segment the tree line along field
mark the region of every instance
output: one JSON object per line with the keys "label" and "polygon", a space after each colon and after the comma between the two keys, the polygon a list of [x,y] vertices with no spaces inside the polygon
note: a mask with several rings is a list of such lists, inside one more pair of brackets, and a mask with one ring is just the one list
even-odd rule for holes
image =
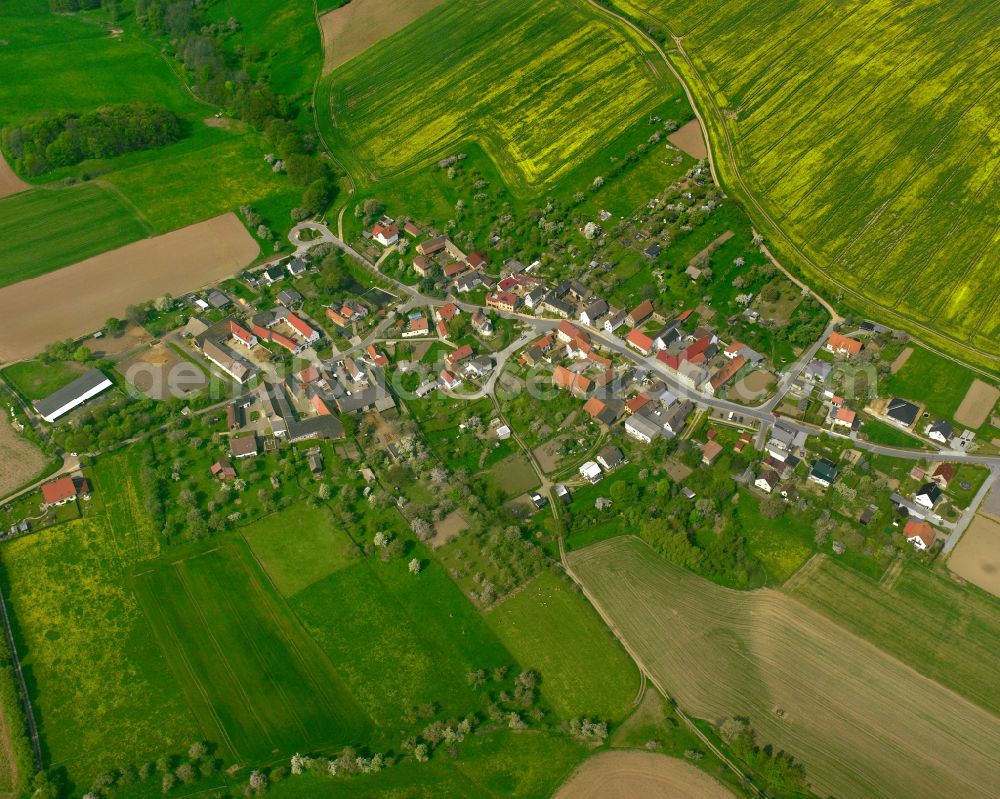
{"label": "tree line along field", "polygon": [[[209,740],[222,760],[250,766],[284,763],[293,751],[333,753],[346,744],[398,751],[402,729],[423,728],[423,707],[447,719],[485,713],[483,689],[469,681],[470,672],[509,668],[504,687],[525,667],[540,673],[541,698],[554,726],[576,714],[619,721],[629,714],[638,683],[637,671],[580,595],[554,574],[543,575],[494,616],[480,614],[429,551],[410,536],[406,524],[393,508],[370,509],[349,536],[326,505],[299,503],[228,534],[165,549],[146,512],[140,446],[102,458],[91,468],[94,496],[80,518],[0,546],[3,584],[40,731],[46,767],[65,768],[70,784],[83,793],[97,774],[184,752],[193,740]],[[471,736],[457,762],[441,755],[415,775],[410,763],[342,785],[324,782],[323,795],[423,795],[547,797],[587,753],[587,748],[564,733],[541,730]],[[376,529],[406,538],[405,557],[383,562],[361,551]],[[277,795],[316,795],[317,786],[305,778]],[[345,484],[362,482],[351,470],[336,467]],[[408,573],[407,560],[415,557],[423,564],[419,576]],[[214,786],[229,779],[216,772]]]}
{"label": "tree line along field", "polygon": [[[646,45],[586,7],[560,0],[504,0],[488,4],[471,4],[449,0],[402,30],[376,44],[322,80],[320,97],[330,97],[332,146],[352,174],[364,180],[382,179],[412,171],[461,150],[469,142],[479,143],[496,163],[507,185],[520,194],[554,183],[617,136],[623,125],[645,115],[678,89],[665,74],[665,65],[654,62]],[[594,168],[607,169],[606,160]]]}
{"label": "tree line along field", "polygon": [[888,0],[844,5],[840,3],[731,0],[710,4],[663,0],[616,0],[615,6],[680,38],[684,52],[670,55],[700,98],[729,189],[740,188],[726,163],[733,157],[747,188],[789,238],[816,266],[809,278],[849,287],[870,301],[993,356],[1000,328],[1000,286],[994,278],[1000,235],[996,212],[1000,197],[1000,158],[994,112],[1000,58],[992,35],[1000,25],[1000,7],[985,0],[962,0],[948,4],[927,0],[902,5]]}
{"label": "tree line along field", "polygon": [[822,795],[881,797],[1000,796],[1000,765],[994,756],[1000,743],[1000,720],[787,595],[767,589],[746,593],[720,587],[669,563],[635,538],[614,538],[569,555],[570,566],[653,676],[689,714],[712,720],[745,715],[757,731],[760,741],[786,751],[802,763],[813,791]]}

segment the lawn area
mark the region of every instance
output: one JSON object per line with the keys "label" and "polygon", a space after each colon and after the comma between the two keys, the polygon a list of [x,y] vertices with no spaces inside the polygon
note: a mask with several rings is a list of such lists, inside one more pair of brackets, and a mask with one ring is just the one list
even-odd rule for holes
{"label": "lawn area", "polygon": [[35,189],[0,199],[0,253],[4,254],[0,268],[0,287],[40,275],[145,237],[152,232],[113,191],[97,184],[91,183],[53,190]]}
{"label": "lawn area", "polygon": [[964,587],[915,563],[906,562],[895,585],[886,587],[828,558],[807,579],[795,582],[788,590],[791,595],[898,658],[926,676],[939,682],[993,713],[1000,714],[1000,695],[996,692],[995,664],[1000,652],[1000,604],[975,589]]}
{"label": "lawn area", "polygon": [[900,371],[887,376],[879,392],[884,396],[897,396],[924,403],[927,409],[934,417],[952,420],[955,412],[965,396],[975,377],[972,372],[960,365],[934,354],[918,346],[913,346],[913,350]]}
{"label": "lawn area", "polygon": [[780,520],[769,520],[764,518],[760,511],[760,499],[744,491],[740,496],[736,517],[741,535],[746,538],[750,552],[760,560],[769,578],[769,583],[783,583],[812,556],[814,550],[813,543],[814,529],[810,520],[787,510]]}
{"label": "lawn area", "polygon": [[346,745],[362,739],[369,722],[328,660],[322,654],[262,574],[243,542],[229,541],[220,545],[214,542],[187,554],[144,566],[134,577],[135,588],[188,702],[199,722],[234,758],[260,762],[302,750]]}
{"label": "lawn area", "polygon": [[[343,152],[352,173],[381,179],[414,171],[476,142],[491,156],[509,188],[520,194],[553,184],[618,137],[623,125],[643,119],[677,89],[663,65],[654,64],[645,43],[588,7],[561,0],[501,0],[482,6],[450,0],[421,16],[416,22],[373,46],[323,80],[319,104],[326,108],[324,97],[332,96],[332,147]],[[594,158],[594,175],[607,168],[607,158]],[[383,112],[384,106],[395,110],[389,119]],[[369,102],[376,93],[381,102]]]}
{"label": "lawn area", "polygon": [[[995,75],[1000,59],[991,38],[1000,22],[996,4],[987,0],[959,0],[945,5],[921,1],[902,9],[888,0],[843,6],[814,0],[790,4],[784,0],[722,0],[716,3],[692,3],[687,0],[615,0],[614,5],[683,40],[684,55],[672,59],[711,113],[706,115],[712,141],[731,140],[742,183],[737,184],[727,157],[720,165],[727,187],[744,184],[795,245],[819,268],[813,269],[801,256],[790,259],[829,288],[835,280],[860,293],[847,301],[900,314],[886,323],[910,319],[977,346],[996,370],[996,342],[1000,336],[1000,283],[996,279],[998,185],[994,178],[1000,156],[992,137]],[[949,205],[956,196],[964,198],[960,215]]]}
{"label": "lawn area", "polygon": [[263,158],[264,147],[255,134],[249,133],[238,137],[231,137],[193,151],[164,152],[156,160],[128,167],[105,176],[130,200],[139,207],[152,225],[154,233],[162,233],[235,209],[242,204],[253,204],[266,220],[276,226],[286,224],[289,209],[300,199],[301,193],[294,190],[286,176],[274,174]]}
{"label": "lawn area", "polygon": [[351,689],[360,704],[387,736],[397,729],[415,705],[438,702],[446,714],[460,716],[480,707],[478,692],[467,683],[469,671],[515,665],[515,661],[441,567],[413,543],[405,559],[417,557],[426,564],[418,576],[409,573],[404,559],[382,563],[374,559],[357,560],[293,596],[289,603]]}
{"label": "lawn area", "polygon": [[93,473],[94,495],[87,517],[0,545],[6,597],[38,722],[46,764],[64,766],[82,794],[96,774],[119,764],[138,763],[165,753],[181,751],[205,733],[190,714],[181,692],[126,579],[136,560],[156,554],[156,536],[142,512],[135,483],[135,465],[130,454],[108,456]]}
{"label": "lawn area", "polygon": [[508,497],[514,497],[539,486],[538,477],[528,460],[521,454],[513,454],[490,467],[486,473],[489,479]]}
{"label": "lawn area", "polygon": [[336,530],[329,511],[325,507],[317,508],[301,503],[291,508],[267,517],[243,529],[243,535],[278,591],[287,598],[303,590],[338,569],[347,567],[354,556],[355,546],[349,537]]}
{"label": "lawn area", "polygon": [[[888,446],[900,447],[914,449],[923,446],[921,440],[898,428],[874,418],[865,416],[860,432],[861,436],[871,442]],[[918,421],[918,427],[922,424]]]}
{"label": "lawn area", "polygon": [[32,401],[44,398],[71,382],[85,371],[85,366],[71,362],[60,362],[44,363],[38,360],[31,360],[10,365],[2,370],[3,378],[27,400]]}
{"label": "lawn area", "polygon": [[6,44],[0,48],[0,73],[5,77],[0,83],[0,126],[16,123],[37,114],[64,111],[90,111],[101,105],[141,100],[159,103],[177,112],[203,112],[204,117],[210,114],[209,107],[195,101],[185,89],[168,62],[130,26],[120,37],[114,37],[91,15],[50,15],[47,3],[34,0],[17,0],[0,6],[0,27]]}
{"label": "lawn area", "polygon": [[563,719],[582,716],[620,722],[631,710],[631,704],[639,685],[638,671],[626,653],[600,618],[570,581],[547,569],[520,591],[485,614],[486,621],[512,653],[527,667],[537,670],[541,676],[541,691],[546,700]]}

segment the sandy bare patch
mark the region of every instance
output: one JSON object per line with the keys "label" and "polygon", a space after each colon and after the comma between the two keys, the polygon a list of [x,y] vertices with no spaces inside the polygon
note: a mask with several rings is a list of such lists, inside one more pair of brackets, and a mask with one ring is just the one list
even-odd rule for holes
{"label": "sandy bare patch", "polygon": [[903,367],[913,352],[913,347],[905,347],[899,354],[890,365],[890,372],[894,374],[898,373]]}
{"label": "sandy bare patch", "polygon": [[95,357],[104,358],[121,355],[150,342],[151,337],[146,330],[138,326],[132,326],[116,335],[105,334],[98,337],[91,337],[82,342]]}
{"label": "sandy bare patch", "polygon": [[537,447],[533,451],[533,455],[544,473],[548,474],[555,470],[559,465],[563,458],[559,451],[562,443],[569,436],[561,435]]}
{"label": "sandy bare patch", "polygon": [[203,120],[204,124],[209,127],[231,130],[239,130],[241,131],[246,129],[246,124],[241,121],[225,117],[210,117]]}
{"label": "sandy bare patch", "polygon": [[34,355],[54,340],[79,337],[101,327],[109,317],[122,315],[127,305],[168,294],[177,295],[233,275],[251,262],[259,252],[258,246],[234,214],[230,213],[159,236],[133,243],[53,272],[3,288],[0,292],[0,319],[18,319],[17,325],[9,326],[0,340],[0,360],[13,361]]}
{"label": "sandy bare patch", "polygon": [[435,531],[435,535],[430,541],[431,546],[435,549],[448,543],[456,538],[469,527],[468,522],[462,514],[457,509],[434,525]]}
{"label": "sandy bare patch", "polygon": [[695,119],[687,123],[669,136],[668,140],[675,146],[688,155],[697,159],[705,159],[708,155],[708,151],[699,122]]}
{"label": "sandy bare patch", "polygon": [[973,382],[955,413],[954,420],[960,424],[976,429],[982,426],[995,407],[1000,395],[1000,389],[976,378]]}
{"label": "sandy bare patch", "polygon": [[755,400],[764,396],[768,393],[774,384],[774,374],[765,370],[761,369],[751,372],[734,384],[732,393],[739,398],[745,400]]}
{"label": "sandy bare patch", "polygon": [[8,196],[25,190],[31,188],[30,185],[21,180],[7,163],[1,152],[0,155],[0,198]]}
{"label": "sandy bare patch", "polygon": [[553,799],[731,799],[735,796],[710,776],[689,763],[661,754],[636,751],[607,751],[586,760],[557,791]]}
{"label": "sandy bare patch", "polygon": [[442,0],[353,0],[346,5],[325,14],[319,19],[325,50],[323,74],[327,74],[358,55],[371,46],[405,27],[442,2]]}
{"label": "sandy bare patch", "polygon": [[955,573],[1000,598],[1000,521],[978,513],[964,534],[948,561],[949,568]]}
{"label": "sandy bare patch", "polygon": [[43,453],[32,443],[20,435],[12,426],[7,408],[0,406],[0,496],[6,496],[37,477],[48,460]]}
{"label": "sandy bare patch", "polygon": [[686,479],[692,473],[692,469],[680,462],[669,458],[664,464],[665,471],[672,480],[679,483]]}
{"label": "sandy bare patch", "polygon": [[119,364],[116,368],[136,389],[152,399],[162,400],[172,397],[180,397],[199,390],[207,385],[208,379],[204,372],[173,349],[163,344],[158,344]]}

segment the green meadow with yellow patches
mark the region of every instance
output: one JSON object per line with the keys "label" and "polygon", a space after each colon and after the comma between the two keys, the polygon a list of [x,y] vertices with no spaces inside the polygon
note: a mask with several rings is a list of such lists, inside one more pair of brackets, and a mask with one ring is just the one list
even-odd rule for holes
{"label": "green meadow with yellow patches", "polygon": [[689,82],[708,121],[726,188],[743,192],[730,167],[734,159],[748,191],[812,264],[801,263],[809,279],[835,296],[844,285],[846,300],[879,306],[980,350],[995,368],[1000,327],[1000,282],[996,278],[1000,235],[1000,129],[996,112],[1000,75],[1000,50],[996,45],[1000,5],[989,0],[868,0],[861,2],[806,0],[723,0],[695,3],[684,0],[614,0],[614,5],[631,16],[658,27],[673,60]]}
{"label": "green meadow with yellow patches", "polygon": [[[582,162],[599,154],[624,128],[673,98],[679,88],[643,41],[585,5],[564,0],[500,0],[486,4],[450,0],[324,78],[319,105],[327,97],[332,118],[332,146],[353,174],[363,181],[402,175],[460,151],[472,141],[482,146],[497,165],[506,183],[519,194],[553,185]],[[595,163],[595,176],[608,167],[606,157]]]}

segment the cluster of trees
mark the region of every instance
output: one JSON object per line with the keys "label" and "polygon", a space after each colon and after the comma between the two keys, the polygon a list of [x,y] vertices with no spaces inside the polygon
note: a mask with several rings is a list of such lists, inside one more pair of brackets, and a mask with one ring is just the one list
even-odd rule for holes
{"label": "cluster of trees", "polygon": [[136,101],[103,106],[92,112],[52,114],[10,129],[5,133],[5,145],[13,158],[16,169],[30,176],[37,176],[56,168],[74,165],[88,159],[112,157],[133,151],[159,147],[179,140],[183,134],[183,126],[178,116],[161,105]]}
{"label": "cluster of trees", "polygon": [[223,23],[208,20],[201,4],[186,0],[136,0],[135,13],[138,24],[153,36],[167,36],[176,59],[182,63],[193,90],[205,100],[227,109],[261,133],[278,155],[270,161],[274,166],[279,161],[293,184],[303,192],[301,202],[292,215],[300,219],[323,210],[329,205],[336,189],[335,177],[328,163],[317,155],[315,137],[303,133],[294,121],[298,111],[296,99],[276,94],[266,79],[266,53],[256,46],[227,48],[225,41],[240,29],[239,21],[232,17]]}
{"label": "cluster of trees", "polygon": [[790,794],[809,791],[803,766],[785,751],[775,751],[771,745],[758,746],[755,732],[748,719],[741,717],[732,717],[723,721],[719,728],[719,735],[738,757],[750,766],[756,774],[764,780],[771,791],[783,794]]}

